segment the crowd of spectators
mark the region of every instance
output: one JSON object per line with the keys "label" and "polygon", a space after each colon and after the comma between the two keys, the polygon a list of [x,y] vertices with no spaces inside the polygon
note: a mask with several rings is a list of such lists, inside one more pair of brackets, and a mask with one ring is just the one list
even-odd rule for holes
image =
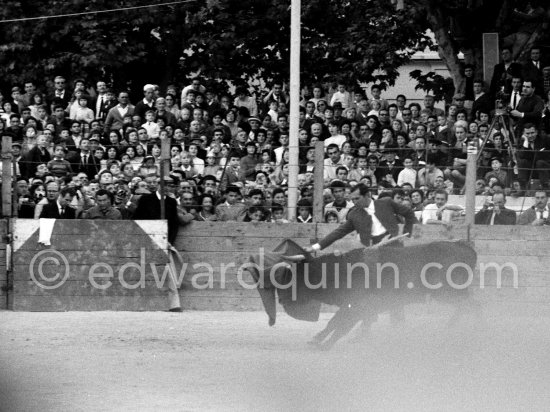
{"label": "crowd of spectators", "polygon": [[[171,139],[167,195],[176,199],[181,221],[260,221],[285,222],[288,191],[289,99],[283,83],[275,81],[266,92],[251,95],[246,87],[238,87],[233,95],[217,95],[197,78],[180,90],[173,84],[162,90],[155,84],[146,84],[140,101],[129,102],[129,92],[110,89],[103,80],[92,86],[77,78],[70,86],[65,78],[57,76],[49,87],[28,82],[12,87],[10,96],[0,96],[0,132],[12,137],[19,217],[37,218],[47,214],[44,207],[60,198],[67,199],[76,211],[75,218],[132,219],[142,195],[158,191],[161,174],[161,141]],[[464,66],[465,81],[446,108],[436,108],[434,96],[426,95],[422,103],[408,103],[406,96],[400,95],[392,102],[384,98],[382,88],[376,84],[368,89],[350,90],[342,83],[303,87],[299,123],[298,222],[312,222],[313,173],[316,166],[314,144],[320,141],[325,145],[324,184],[325,222],[343,222],[353,204],[349,199],[350,189],[359,183],[367,184],[377,196],[390,196],[413,207],[419,220],[426,222],[440,219],[448,194],[461,194],[464,190],[467,147],[475,144],[481,151],[477,172],[476,194],[520,196],[530,189],[548,190],[550,179],[550,67],[543,65],[540,48],[532,48],[530,60],[522,65],[511,60],[511,51],[503,48],[501,60],[489,85],[473,76],[474,67]],[[433,216],[422,211],[435,208],[437,213]],[[59,206],[57,212],[64,218],[64,210]],[[495,116],[504,121],[492,124]]]}

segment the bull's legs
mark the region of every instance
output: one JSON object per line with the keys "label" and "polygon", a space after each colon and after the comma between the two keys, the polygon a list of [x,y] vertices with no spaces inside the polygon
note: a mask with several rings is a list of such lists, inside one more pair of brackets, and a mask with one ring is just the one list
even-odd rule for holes
{"label": "bull's legs", "polygon": [[308,343],[310,344],[317,345],[323,342],[328,336],[331,333],[335,330],[337,322],[336,318],[337,312],[329,321],[324,329],[315,335]]}
{"label": "bull's legs", "polygon": [[319,347],[324,350],[328,350],[340,339],[348,334],[361,319],[363,315],[362,310],[358,307],[352,307],[344,306],[339,309],[329,323],[334,322],[330,325],[333,330],[332,335],[324,342],[320,343]]}

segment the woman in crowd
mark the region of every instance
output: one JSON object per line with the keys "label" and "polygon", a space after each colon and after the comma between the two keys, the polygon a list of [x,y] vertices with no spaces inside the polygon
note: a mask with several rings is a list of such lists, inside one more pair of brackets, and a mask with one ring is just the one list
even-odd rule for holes
{"label": "woman in crowd", "polygon": [[117,162],[119,159],[119,153],[118,149],[114,146],[107,146],[106,149],[105,153],[105,157],[101,162],[101,167],[104,168],[106,167],[108,161],[116,160]]}
{"label": "woman in crowd", "polygon": [[239,129],[238,123],[235,112],[232,110],[230,110],[226,113],[225,118],[221,123],[228,127],[231,133],[231,137],[234,139],[236,136]]}
{"label": "woman in crowd", "polygon": [[198,203],[199,207],[197,212],[195,215],[195,220],[200,221],[217,221],[218,219],[216,212],[215,203],[215,198],[210,194],[206,193],[201,196]]}
{"label": "woman in crowd", "polygon": [[129,146],[125,148],[125,153],[128,157],[128,160],[132,166],[135,172],[137,172],[141,166],[141,160],[136,160],[136,150],[134,146]]}
{"label": "woman in crowd", "polygon": [[175,117],[177,122],[178,121],[179,121],[181,117],[181,113],[177,104],[175,96],[171,94],[167,94],[165,98],[166,106],[165,111],[172,113]]}
{"label": "woman in crowd", "polygon": [[39,118],[38,109],[42,107],[44,107],[47,113],[49,112],[49,111],[46,104],[45,103],[43,95],[40,93],[36,93],[32,96],[31,101],[31,103],[29,107],[31,111],[31,116],[37,119]]}

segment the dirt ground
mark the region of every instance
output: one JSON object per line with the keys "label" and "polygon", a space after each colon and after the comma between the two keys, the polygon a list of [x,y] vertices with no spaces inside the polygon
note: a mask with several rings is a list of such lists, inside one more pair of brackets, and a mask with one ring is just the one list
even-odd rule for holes
{"label": "dirt ground", "polygon": [[331,352],[321,352],[306,345],[307,340],[323,326],[331,314],[323,314],[322,323],[304,323],[280,313],[275,328],[268,327],[266,315],[261,312],[224,312],[144,313],[122,312],[19,313],[0,311],[0,411],[366,411],[544,411],[550,408],[550,319],[520,318],[490,319],[487,330],[468,322],[454,330],[445,330],[446,313],[431,316],[410,314],[404,328],[393,328],[383,315],[374,326],[370,339],[362,345],[342,341]]}

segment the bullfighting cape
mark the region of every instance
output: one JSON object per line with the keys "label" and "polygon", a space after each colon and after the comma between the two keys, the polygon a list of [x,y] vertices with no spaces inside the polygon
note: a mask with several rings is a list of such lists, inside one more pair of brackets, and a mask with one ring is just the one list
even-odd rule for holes
{"label": "bullfighting cape", "polygon": [[292,273],[290,269],[293,265],[302,267],[302,263],[297,264],[289,257],[299,255],[304,255],[307,261],[311,259],[311,255],[293,241],[286,239],[271,252],[263,252],[257,255],[253,255],[249,259],[251,266],[247,268],[255,281],[266,312],[269,318],[269,326],[274,325],[276,320],[276,293],[279,297],[279,301],[288,315],[296,319],[314,322],[318,320],[321,306],[321,302],[309,299],[309,297],[303,295],[299,297],[296,293],[294,300],[292,289]]}
{"label": "bullfighting cape", "polygon": [[[276,318],[276,295],[288,315],[299,320],[314,321],[318,320],[322,303],[339,306],[350,305],[376,296],[383,299],[397,296],[404,304],[422,301],[432,285],[441,284],[438,294],[452,298],[469,292],[449,286],[447,269],[459,263],[474,269],[477,261],[477,254],[466,241],[437,241],[426,244],[403,247],[359,248],[343,254],[331,253],[313,257],[293,241],[286,239],[272,251],[250,256],[248,269],[256,282],[265,310],[269,317],[269,324],[274,325]],[[468,272],[460,267],[453,270],[453,281],[457,284],[464,284],[468,279]],[[382,271],[379,277],[380,266],[390,264],[398,271],[397,276],[393,270]],[[301,260],[294,259],[301,254]]]}

